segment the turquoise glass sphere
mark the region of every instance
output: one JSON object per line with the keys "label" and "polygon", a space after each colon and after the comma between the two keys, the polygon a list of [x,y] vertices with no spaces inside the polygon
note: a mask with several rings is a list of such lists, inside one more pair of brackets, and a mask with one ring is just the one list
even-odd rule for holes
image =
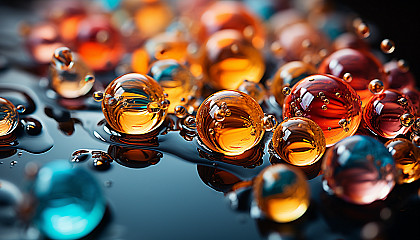
{"label": "turquoise glass sphere", "polygon": [[99,224],[103,217],[106,206],[106,202],[101,189],[99,185],[93,176],[83,168],[72,168],[72,165],[66,161],[55,161],[47,164],[40,169],[34,183],[33,193],[37,200],[37,207],[34,221],[38,228],[48,237],[54,239],[78,239],[88,234]]}

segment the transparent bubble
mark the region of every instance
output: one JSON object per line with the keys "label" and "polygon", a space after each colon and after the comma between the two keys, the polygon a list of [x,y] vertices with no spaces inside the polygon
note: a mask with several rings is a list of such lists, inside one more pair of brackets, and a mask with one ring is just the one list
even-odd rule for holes
{"label": "transparent bubble", "polygon": [[385,53],[388,54],[389,54],[393,52],[394,52],[395,48],[395,44],[392,40],[388,39],[383,39],[380,45],[381,50]]}
{"label": "transparent bubble", "polygon": [[343,75],[343,79],[347,82],[351,82],[353,79],[352,75],[350,73],[346,73]]}
{"label": "transparent bubble", "polygon": [[369,91],[375,94],[379,94],[383,92],[384,88],[384,86],[383,82],[377,79],[372,80],[369,84],[368,87]]}

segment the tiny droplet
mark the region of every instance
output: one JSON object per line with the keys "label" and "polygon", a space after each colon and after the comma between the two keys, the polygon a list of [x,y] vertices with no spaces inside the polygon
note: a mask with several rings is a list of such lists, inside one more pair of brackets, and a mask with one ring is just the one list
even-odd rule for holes
{"label": "tiny droplet", "polygon": [[286,88],[285,86],[282,90],[282,93],[286,96],[290,95],[291,91],[291,89],[290,88],[286,86]]}
{"label": "tiny droplet", "polygon": [[100,91],[97,91],[93,93],[93,97],[95,101],[99,102],[103,100],[104,96],[104,93]]}
{"label": "tiny droplet", "polygon": [[413,115],[408,113],[404,113],[406,114],[401,115],[400,120],[401,124],[405,127],[409,127],[414,124],[415,119]]}
{"label": "tiny droplet", "polygon": [[350,82],[354,79],[353,78],[351,74],[347,72],[347,74],[346,72],[343,76],[343,78],[346,82]]}
{"label": "tiny droplet", "polygon": [[370,82],[368,86],[368,89],[374,94],[378,94],[382,93],[384,89],[384,85],[383,82],[378,79],[375,79],[371,81]]}
{"label": "tiny droplet", "polygon": [[389,39],[385,39],[381,41],[380,47],[382,51],[383,52],[387,54],[389,54],[393,52],[394,52],[395,48],[395,45],[393,41]]}

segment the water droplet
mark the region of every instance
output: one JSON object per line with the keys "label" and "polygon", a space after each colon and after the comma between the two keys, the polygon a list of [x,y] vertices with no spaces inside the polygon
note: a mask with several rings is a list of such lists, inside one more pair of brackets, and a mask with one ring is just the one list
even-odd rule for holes
{"label": "water droplet", "polygon": [[71,156],[70,162],[82,162],[88,159],[91,155],[90,150],[82,149],[80,150],[74,151]]}
{"label": "water droplet", "polygon": [[106,153],[101,151],[92,151],[93,162],[93,166],[95,170],[103,171],[106,170],[110,169],[112,161],[113,161],[111,157]]}
{"label": "water droplet", "polygon": [[326,104],[329,104],[330,103],[329,99],[325,99],[322,101]]}
{"label": "water droplet", "polygon": [[338,92],[337,92],[334,94],[338,97],[336,98],[340,98],[341,96],[342,95]]}
{"label": "water droplet", "polygon": [[164,99],[160,104],[160,108],[163,110],[165,110],[169,107],[170,103],[171,102],[167,99]]}
{"label": "water droplet", "polygon": [[300,117],[303,115],[302,111],[298,110],[295,112],[295,116]]}
{"label": "water droplet", "polygon": [[318,93],[318,97],[319,96],[322,97],[320,96],[325,96],[325,95],[322,91]]}
{"label": "water droplet", "polygon": [[59,70],[67,70],[71,68],[74,64],[73,59],[73,55],[70,49],[66,47],[60,47],[55,50],[52,61],[53,66]]}
{"label": "water droplet", "polygon": [[99,102],[103,100],[104,96],[104,93],[100,91],[97,91],[93,93],[93,97],[95,101]]}
{"label": "water droplet", "polygon": [[399,98],[397,101],[399,104],[403,106],[407,105],[408,101],[406,98],[402,97],[403,98]]}
{"label": "water droplet", "polygon": [[338,123],[340,127],[344,128],[348,125],[348,121],[345,119],[341,119],[341,121],[340,119]]}
{"label": "water droplet", "polygon": [[290,88],[286,86],[286,88],[285,86],[282,90],[282,93],[286,96],[290,95],[291,91],[291,89]]}
{"label": "water droplet", "polygon": [[214,119],[217,121],[224,121],[226,116],[226,111],[222,109],[217,110],[214,114]]}
{"label": "water droplet", "polygon": [[186,117],[188,113],[187,114],[187,109],[183,106],[179,105],[175,107],[174,110],[175,115],[179,118],[184,118]]}
{"label": "water droplet", "polygon": [[266,131],[271,131],[277,126],[277,122],[276,118],[272,115],[266,115],[265,117],[264,115],[263,121],[263,125]]}
{"label": "water droplet", "polygon": [[10,167],[11,167],[15,166],[18,162],[15,160],[14,160],[10,162]]}
{"label": "water droplet", "polygon": [[328,127],[328,131],[331,131],[333,129],[330,127]]}
{"label": "water droplet", "polygon": [[377,79],[372,80],[369,84],[368,87],[368,89],[374,94],[379,94],[383,92],[384,90],[384,86],[383,82]]}
{"label": "water droplet", "polygon": [[363,22],[360,21],[358,25],[356,27],[356,33],[362,38],[366,38],[370,36],[370,30],[368,26]]}
{"label": "water droplet", "polygon": [[21,157],[23,154],[23,152],[18,152],[18,157]]}
{"label": "water droplet", "polygon": [[213,128],[209,128],[209,130],[208,128],[209,134],[213,135],[214,133],[214,129]]}
{"label": "water droplet", "polygon": [[386,39],[382,40],[382,41],[380,45],[381,49],[384,53],[389,54],[393,52],[394,52],[395,48],[395,45],[393,41],[389,39]]}
{"label": "water droplet", "polygon": [[25,106],[21,105],[18,105],[16,108],[17,112],[21,114],[25,112],[26,109]]}
{"label": "water droplet", "polygon": [[156,102],[149,102],[147,105],[147,109],[149,113],[156,113],[160,111],[161,109],[160,103]]}
{"label": "water droplet", "polygon": [[196,119],[194,117],[190,116],[189,116],[185,118],[184,122],[185,126],[191,129],[196,129]]}
{"label": "water droplet", "polygon": [[415,119],[413,115],[408,113],[404,113],[406,114],[401,115],[400,120],[401,124],[405,127],[411,127],[409,126],[413,125]]}
{"label": "water droplet", "polygon": [[321,109],[325,111],[326,110],[328,109],[326,105],[322,105],[321,108]]}
{"label": "water droplet", "polygon": [[419,130],[420,132],[420,118],[417,118],[412,126],[412,128],[413,130],[418,132]]}
{"label": "water droplet", "polygon": [[343,79],[347,82],[351,82],[353,79],[352,75],[350,73],[346,73],[343,75]]}

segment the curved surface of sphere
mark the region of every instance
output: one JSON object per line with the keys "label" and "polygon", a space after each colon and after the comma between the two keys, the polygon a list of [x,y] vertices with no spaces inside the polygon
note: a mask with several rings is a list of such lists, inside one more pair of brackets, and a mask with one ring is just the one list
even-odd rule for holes
{"label": "curved surface of sphere", "polygon": [[383,144],[376,140],[366,136],[356,135],[351,137],[344,139],[328,150],[325,156],[322,168],[324,172],[324,180],[323,184],[324,190],[337,196],[349,202],[357,204],[368,204],[377,200],[384,199],[392,189],[395,184],[395,165],[392,156],[384,146]]}
{"label": "curved surface of sphere", "polygon": [[183,65],[172,59],[164,60],[157,61],[151,65],[148,75],[155,79],[163,89],[168,95],[167,99],[170,101],[170,106],[168,109],[168,113],[173,113],[175,107],[179,105],[183,105],[186,103],[186,99],[193,94],[193,90],[194,78],[188,69]]}
{"label": "curved surface of sphere", "polygon": [[408,132],[412,123],[414,123],[415,108],[413,106],[410,100],[403,94],[395,90],[387,90],[382,93],[373,96],[366,105],[363,112],[363,118],[367,126],[372,132],[385,138],[393,138],[400,134],[404,134]]}
{"label": "curved surface of sphere", "polygon": [[318,69],[320,74],[330,74],[340,78],[344,78],[344,75],[348,73],[351,74],[351,81],[349,81],[350,86],[354,89],[361,98],[363,107],[373,94],[369,91],[368,86],[372,80],[377,79],[383,82],[386,89],[388,85],[387,77],[379,60],[373,55],[368,52],[364,51],[363,52],[355,49],[345,48],[347,49],[341,49],[334,52],[322,61]]}
{"label": "curved surface of sphere", "polygon": [[295,84],[304,78],[317,73],[315,67],[310,64],[300,61],[293,61],[285,64],[281,67],[278,70],[274,75],[273,78],[270,89],[276,100],[278,104],[282,105],[284,100],[285,96],[282,91],[284,87],[292,88]]}
{"label": "curved surface of sphere", "polygon": [[201,140],[210,150],[228,155],[238,155],[255,146],[261,139],[265,131],[263,127],[263,122],[264,114],[261,108],[253,98],[241,92],[232,90],[226,90],[217,92],[207,98],[200,106],[197,112],[196,120],[197,124],[197,132]]}
{"label": "curved surface of sphere", "polygon": [[11,102],[6,99],[0,97],[0,136],[3,136],[11,133],[16,127],[18,123],[19,117],[15,107]]}
{"label": "curved surface of sphere", "polygon": [[163,90],[157,82],[151,77],[141,74],[131,73],[120,76],[110,83],[105,90],[104,97],[102,101],[102,111],[109,125],[116,131],[128,134],[144,134],[153,131],[161,125],[165,118],[168,105],[165,101]]}
{"label": "curved surface of sphere", "polygon": [[38,203],[34,220],[39,229],[51,239],[78,239],[90,233],[101,221],[105,212],[106,202],[102,194],[101,188],[93,177],[85,170],[81,168],[74,168],[67,162],[63,160],[51,162],[42,167],[39,171],[34,183],[33,192]]}
{"label": "curved surface of sphere", "polygon": [[292,165],[303,166],[310,165],[318,161],[324,153],[326,148],[325,137],[320,127],[313,121],[307,118],[297,117],[286,119],[276,127],[272,139],[272,144],[274,149],[281,158]]}
{"label": "curved surface of sphere", "polygon": [[420,149],[412,143],[412,142],[402,138],[397,138],[389,141],[385,143],[385,146],[392,155],[395,161],[396,167],[398,169],[402,171],[398,176],[398,183],[410,183],[419,179],[420,177]]}
{"label": "curved surface of sphere", "polygon": [[310,192],[308,184],[304,175],[300,170],[285,164],[276,164],[265,169],[257,176],[254,182],[253,189],[254,198],[259,208],[266,217],[277,222],[281,222],[281,223],[293,221],[302,216],[306,211],[310,202]]}
{"label": "curved surface of sphere", "polygon": [[240,84],[245,80],[253,82],[259,82],[264,74],[265,68],[264,60],[259,50],[256,49],[253,45],[246,41],[238,31],[232,30],[222,30],[212,35],[205,44],[205,56],[206,54],[205,64],[208,74],[210,84],[217,89],[237,89]]}
{"label": "curved surface of sphere", "polygon": [[305,117],[310,119],[319,125],[323,132],[325,137],[327,147],[332,145],[344,138],[352,135],[356,132],[361,120],[361,102],[359,97],[356,93],[347,83],[340,79],[331,75],[322,75],[318,74],[304,78],[291,89],[291,94],[285,98],[283,108],[283,118],[300,117]]}

